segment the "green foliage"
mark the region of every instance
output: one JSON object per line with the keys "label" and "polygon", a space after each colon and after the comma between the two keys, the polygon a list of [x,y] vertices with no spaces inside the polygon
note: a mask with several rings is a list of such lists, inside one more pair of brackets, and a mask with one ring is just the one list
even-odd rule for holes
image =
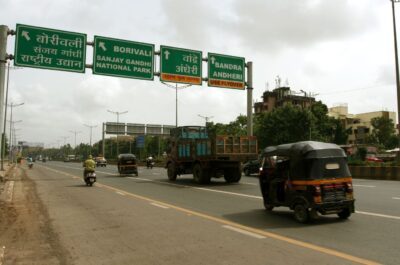
{"label": "green foliage", "polygon": [[255,134],[258,138],[259,146],[264,147],[271,145],[275,145],[299,141],[308,140],[309,138],[309,129],[312,124],[312,117],[309,111],[303,109],[296,106],[286,105],[269,112],[261,113],[255,117],[255,126],[254,128]]}
{"label": "green foliage", "polygon": [[364,161],[366,160],[367,150],[365,147],[359,147],[357,150],[356,154],[356,158],[357,156],[360,160]]}
{"label": "green foliage", "polygon": [[320,101],[314,103],[310,109],[304,109],[297,106],[287,105],[276,109],[268,113],[263,113],[256,115],[254,122],[255,126],[254,130],[259,142],[259,146],[264,147],[270,145],[275,145],[299,141],[309,140],[331,142],[338,144],[345,144],[348,136],[351,132],[351,129],[346,130],[345,127],[340,120],[328,116],[328,108]]}
{"label": "green foliage", "polygon": [[396,136],[395,135],[395,129],[394,125],[393,120],[387,117],[376,117],[372,119],[371,120],[371,124],[373,128],[370,141],[374,143],[380,144],[382,145],[387,149],[391,149],[398,146],[398,140]]}
{"label": "green foliage", "polygon": [[239,115],[236,119],[236,120],[229,123],[230,124],[215,123],[217,124],[211,123],[213,122],[207,124],[209,131],[213,131],[214,132],[218,135],[237,135],[235,136],[247,135],[247,116],[243,115]]}

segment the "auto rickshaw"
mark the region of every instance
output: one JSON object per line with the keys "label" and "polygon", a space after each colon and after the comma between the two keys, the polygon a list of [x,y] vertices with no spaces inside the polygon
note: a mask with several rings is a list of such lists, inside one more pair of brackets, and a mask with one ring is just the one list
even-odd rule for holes
{"label": "auto rickshaw", "polygon": [[119,175],[131,174],[135,174],[137,177],[138,175],[137,162],[136,156],[132,154],[120,154],[118,157],[118,172],[121,174]]}
{"label": "auto rickshaw", "polygon": [[318,213],[323,215],[332,214],[336,214],[342,219],[347,219],[355,210],[353,193],[352,178],[347,163],[347,158],[345,153],[340,147],[335,144],[312,141],[303,141],[294,143],[272,146],[265,148],[262,154],[262,161],[260,166],[259,181],[264,203],[266,210],[271,211],[275,207],[284,206],[294,210],[294,214],[295,218],[298,222],[305,223],[312,219],[318,218]]}

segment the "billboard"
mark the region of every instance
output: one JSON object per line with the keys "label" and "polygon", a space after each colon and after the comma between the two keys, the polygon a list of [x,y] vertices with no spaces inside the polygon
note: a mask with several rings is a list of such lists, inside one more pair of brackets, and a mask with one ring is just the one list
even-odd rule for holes
{"label": "billboard", "polygon": [[105,133],[109,134],[113,134],[124,135],[125,133],[125,125],[124,123],[108,122],[105,125]]}

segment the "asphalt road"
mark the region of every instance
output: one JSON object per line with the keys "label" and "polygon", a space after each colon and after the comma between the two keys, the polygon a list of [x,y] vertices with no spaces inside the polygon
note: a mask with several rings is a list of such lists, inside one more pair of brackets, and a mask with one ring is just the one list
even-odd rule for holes
{"label": "asphalt road", "polygon": [[91,188],[83,186],[81,165],[76,163],[48,162],[35,164],[34,169],[27,171],[29,177],[35,181],[41,199],[48,209],[52,224],[62,243],[69,252],[74,264],[278,264],[336,264],[357,263],[370,264],[374,262],[386,264],[398,264],[400,257],[400,182],[363,180],[354,180],[357,213],[353,214],[349,220],[343,221],[334,216],[323,216],[313,223],[305,225],[296,223],[291,212],[286,208],[278,208],[269,214],[264,210],[256,177],[243,177],[239,184],[227,184],[222,180],[213,180],[211,184],[201,186],[193,183],[191,175],[179,177],[176,182],[169,182],[164,168],[139,168],[139,176],[119,176],[116,167],[111,165],[97,169],[98,182]]}

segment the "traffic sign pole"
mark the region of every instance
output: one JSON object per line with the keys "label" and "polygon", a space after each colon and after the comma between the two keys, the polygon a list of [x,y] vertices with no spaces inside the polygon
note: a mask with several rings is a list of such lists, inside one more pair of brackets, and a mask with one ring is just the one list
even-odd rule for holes
{"label": "traffic sign pole", "polygon": [[[4,107],[5,86],[5,74],[6,58],[7,56],[6,51],[7,43],[8,27],[4,25],[0,25],[0,122],[0,132],[3,132],[3,118],[5,121],[4,113],[5,105]],[[1,153],[3,144],[2,146],[1,144],[0,151],[0,155]],[[4,135],[3,138],[5,139]]]}

